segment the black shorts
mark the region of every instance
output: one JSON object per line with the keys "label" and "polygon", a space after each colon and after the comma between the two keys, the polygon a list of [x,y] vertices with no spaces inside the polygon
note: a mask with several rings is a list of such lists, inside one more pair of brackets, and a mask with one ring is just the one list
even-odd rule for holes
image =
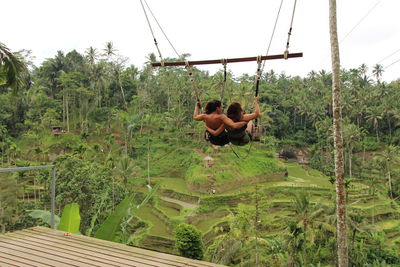
{"label": "black shorts", "polygon": [[222,133],[217,136],[215,136],[207,132],[206,132],[208,139],[213,145],[222,146],[223,146],[229,143],[230,142],[229,140],[228,133],[224,130]]}

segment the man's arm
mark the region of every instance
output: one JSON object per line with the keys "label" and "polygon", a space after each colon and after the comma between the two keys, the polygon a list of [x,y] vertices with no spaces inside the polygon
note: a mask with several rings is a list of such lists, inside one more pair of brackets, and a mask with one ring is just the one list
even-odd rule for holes
{"label": "man's arm", "polygon": [[233,122],[230,118],[223,114],[222,113],[220,118],[225,125],[233,129],[238,129],[244,127],[248,123],[247,121]]}
{"label": "man's arm", "polygon": [[194,120],[200,121],[204,120],[204,114],[200,114],[199,116],[198,112],[199,114],[198,108],[199,110],[199,106],[201,106],[201,102],[197,101],[199,102],[196,102],[194,110],[194,112],[193,116]]}
{"label": "man's arm", "polygon": [[217,136],[222,133],[225,129],[225,125],[223,124],[220,125],[222,126],[218,126],[220,127],[216,130],[209,128],[206,124],[205,126],[206,130],[211,134],[214,136]]}

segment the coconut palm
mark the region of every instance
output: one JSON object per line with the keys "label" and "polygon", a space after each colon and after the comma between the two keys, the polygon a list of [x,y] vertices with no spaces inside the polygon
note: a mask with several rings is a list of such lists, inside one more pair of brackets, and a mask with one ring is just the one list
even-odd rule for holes
{"label": "coconut palm", "polygon": [[111,56],[115,55],[117,51],[114,46],[112,42],[106,42],[105,48],[103,49],[104,55],[105,56],[106,56],[108,60]]}
{"label": "coconut palm", "polygon": [[22,59],[18,56],[10,51],[7,46],[0,42],[0,86],[4,86],[9,87],[13,89],[15,94],[23,84],[27,83],[28,71],[26,65]]}
{"label": "coconut palm", "polygon": [[334,135],[335,157],[336,188],[337,218],[337,243],[338,265],[341,267],[348,267],[348,244],[346,214],[346,199],[344,175],[344,160],[343,149],[342,126],[341,101],[342,90],[340,84],[340,66],[339,45],[337,31],[336,6],[336,0],[329,0],[329,14],[330,30],[332,69],[332,84],[333,106],[333,121]]}
{"label": "coconut palm", "polygon": [[348,165],[350,179],[351,177],[352,179],[352,160],[355,143],[361,139],[365,132],[355,124],[345,124],[343,128],[343,134],[344,144],[347,151],[348,159],[349,167]]}
{"label": "coconut palm", "polygon": [[379,84],[380,82],[380,78],[381,78],[384,71],[384,69],[382,65],[381,64],[377,64],[373,67],[373,71],[372,72],[376,79]]}
{"label": "coconut palm", "polygon": [[96,49],[92,47],[89,47],[86,51],[86,57],[90,65],[91,65],[95,64],[98,58],[98,53]]}
{"label": "coconut palm", "polygon": [[135,166],[131,158],[130,158],[126,156],[122,158],[121,158],[119,162],[117,164],[117,170],[123,180],[124,184],[127,184],[128,180],[128,178],[132,176],[133,174],[137,173],[140,168],[137,166]]}
{"label": "coconut palm", "polygon": [[377,140],[379,143],[379,130],[378,132],[379,126],[379,121],[382,120],[383,116],[382,115],[382,110],[377,106],[372,106],[368,108],[367,107],[367,111],[368,115],[366,116],[367,122],[371,123],[376,133]]}
{"label": "coconut palm", "polygon": [[389,193],[390,198],[393,198],[392,183],[392,179],[393,165],[399,161],[398,156],[398,149],[396,146],[390,145],[386,147],[386,148],[383,152],[379,153],[376,157],[381,163],[382,169],[386,172],[388,181]]}

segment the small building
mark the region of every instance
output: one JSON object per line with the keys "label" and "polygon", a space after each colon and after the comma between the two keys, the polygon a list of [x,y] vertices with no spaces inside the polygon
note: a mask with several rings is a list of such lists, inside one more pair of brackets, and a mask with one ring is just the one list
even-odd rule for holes
{"label": "small building", "polygon": [[53,126],[52,129],[52,133],[54,136],[58,136],[66,131],[63,131],[61,126]]}

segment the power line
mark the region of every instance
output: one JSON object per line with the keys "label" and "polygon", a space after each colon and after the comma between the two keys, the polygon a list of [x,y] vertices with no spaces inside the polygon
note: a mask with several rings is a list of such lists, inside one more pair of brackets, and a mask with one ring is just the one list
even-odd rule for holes
{"label": "power line", "polygon": [[389,65],[384,68],[384,70],[385,70],[391,66],[399,62],[400,62],[400,59],[397,60],[393,62]]}
{"label": "power line", "polygon": [[[373,7],[369,9],[367,13],[363,16],[351,30],[339,41],[339,45],[341,43],[355,30],[368,16],[376,7],[382,0],[379,0]],[[328,54],[318,65],[321,65],[329,56]]]}
{"label": "power line", "polygon": [[368,16],[376,7],[382,0],[379,0],[368,12],[364,15],[350,31],[339,41],[339,43],[343,42],[361,23],[362,21],[368,17]]}
{"label": "power line", "polygon": [[395,54],[400,51],[400,49],[397,50],[389,55],[385,57],[376,64],[380,64],[382,62]]}

